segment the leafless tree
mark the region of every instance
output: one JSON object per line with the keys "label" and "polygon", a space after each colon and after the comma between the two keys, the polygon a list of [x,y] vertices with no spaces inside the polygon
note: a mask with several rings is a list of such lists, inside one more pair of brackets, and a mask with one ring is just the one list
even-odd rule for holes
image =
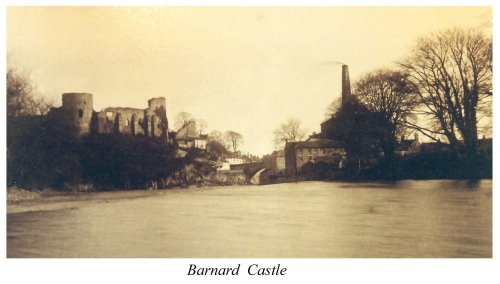
{"label": "leafless tree", "polygon": [[231,131],[226,131],[225,136],[230,145],[234,152],[236,152],[238,148],[243,142],[243,137],[240,133],[233,131],[229,130]]}
{"label": "leafless tree", "polygon": [[176,115],[175,120],[175,126],[178,130],[188,124],[193,118],[193,117],[190,113],[186,112],[180,112]]}
{"label": "leafless tree", "polygon": [[222,132],[215,130],[211,132],[210,132],[208,136],[208,141],[211,142],[216,142],[222,145],[227,149],[230,148],[230,147],[227,140],[225,136]]}
{"label": "leafless tree", "polygon": [[478,121],[492,112],[490,104],[492,93],[492,39],[476,30],[451,29],[420,39],[412,51],[411,55],[404,60],[400,64],[410,76],[410,79],[414,85],[422,105],[420,113],[427,115],[432,119],[431,127],[423,127],[415,124],[413,127],[428,137],[435,139],[440,135],[444,135],[455,150],[465,145],[466,153],[474,155],[477,149]]}
{"label": "leafless tree", "polygon": [[379,128],[385,132],[381,136],[381,146],[384,151],[385,157],[389,157],[393,154],[397,139],[398,134],[404,133],[405,122],[409,121],[413,111],[418,104],[418,96],[415,91],[412,83],[408,80],[408,76],[399,71],[384,69],[379,69],[362,77],[355,85],[355,94],[358,98],[370,111],[381,115],[382,120],[386,122]]}
{"label": "leafless tree", "polygon": [[281,124],[279,128],[278,128],[273,132],[274,136],[274,141],[276,148],[282,147],[286,141],[299,141],[305,138],[306,134],[306,130],[301,127],[301,123],[298,119],[294,118],[290,118],[285,122]]}
{"label": "leafless tree", "polygon": [[197,128],[198,134],[202,135],[203,131],[207,129],[208,125],[207,121],[203,119],[196,119]]}
{"label": "leafless tree", "polygon": [[7,91],[7,113],[8,117],[30,116],[35,115],[43,115],[47,114],[52,106],[52,102],[40,97],[35,97],[34,92],[34,88],[27,76],[22,76],[19,72],[12,68],[8,68],[6,80],[7,86],[6,93]]}

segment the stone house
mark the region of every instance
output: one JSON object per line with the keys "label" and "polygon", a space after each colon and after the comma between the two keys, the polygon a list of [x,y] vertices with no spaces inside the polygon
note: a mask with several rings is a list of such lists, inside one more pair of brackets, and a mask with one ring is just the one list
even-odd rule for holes
{"label": "stone house", "polygon": [[305,163],[317,163],[322,162],[330,165],[338,169],[342,168],[344,164],[346,153],[345,151],[339,142],[326,139],[310,139],[306,141],[292,142],[286,142],[284,153],[285,157],[285,170],[287,174],[298,174]]}

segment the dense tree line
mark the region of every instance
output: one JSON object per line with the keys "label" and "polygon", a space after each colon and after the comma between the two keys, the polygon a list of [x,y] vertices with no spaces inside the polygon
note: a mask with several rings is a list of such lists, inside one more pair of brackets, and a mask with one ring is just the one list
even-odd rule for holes
{"label": "dense tree line", "polygon": [[172,177],[176,172],[182,171],[186,163],[183,159],[175,157],[176,151],[175,146],[167,144],[161,139],[142,136],[116,135],[91,135],[82,139],[80,157],[81,165],[84,176],[84,182],[90,183],[101,188],[158,188],[156,187],[165,188],[168,184],[168,178]]}
{"label": "dense tree line", "polygon": [[7,121],[7,182],[9,186],[15,185],[27,188],[42,188],[48,186],[56,188],[62,188],[66,182],[75,183],[81,181],[81,167],[78,154],[80,146],[73,132],[73,128],[64,120],[58,120],[58,114],[54,112],[46,116],[31,116],[9,117]]}

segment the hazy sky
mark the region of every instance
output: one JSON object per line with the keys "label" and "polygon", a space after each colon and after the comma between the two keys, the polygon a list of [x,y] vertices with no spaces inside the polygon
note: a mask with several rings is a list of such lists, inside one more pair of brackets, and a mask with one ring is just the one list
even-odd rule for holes
{"label": "hazy sky", "polygon": [[491,9],[483,7],[384,8],[310,7],[306,8],[256,7],[221,8],[211,7],[198,8],[128,7],[86,7],[60,8],[8,7],[7,12],[7,63],[29,75],[41,94],[61,105],[61,94],[65,92],[88,92],[94,94],[94,110],[98,111],[109,106],[146,108],[148,98],[163,96],[167,98],[167,114],[172,127],[176,113],[185,111],[207,121],[211,130],[234,130],[245,136],[242,151],[260,155],[273,151],[273,130],[288,118],[294,117],[300,120],[309,133],[319,132],[328,104],[340,97],[341,67],[336,62],[349,64],[351,83],[365,73],[381,67],[391,67],[394,61],[405,56],[418,37],[450,27],[477,27],[491,33]]}

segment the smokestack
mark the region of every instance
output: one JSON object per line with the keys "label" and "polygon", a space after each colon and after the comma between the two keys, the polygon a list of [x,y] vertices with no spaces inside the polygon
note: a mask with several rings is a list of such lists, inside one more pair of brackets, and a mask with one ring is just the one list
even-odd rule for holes
{"label": "smokestack", "polygon": [[349,98],[350,98],[351,94],[350,81],[349,76],[348,65],[342,65],[342,104],[346,103]]}

